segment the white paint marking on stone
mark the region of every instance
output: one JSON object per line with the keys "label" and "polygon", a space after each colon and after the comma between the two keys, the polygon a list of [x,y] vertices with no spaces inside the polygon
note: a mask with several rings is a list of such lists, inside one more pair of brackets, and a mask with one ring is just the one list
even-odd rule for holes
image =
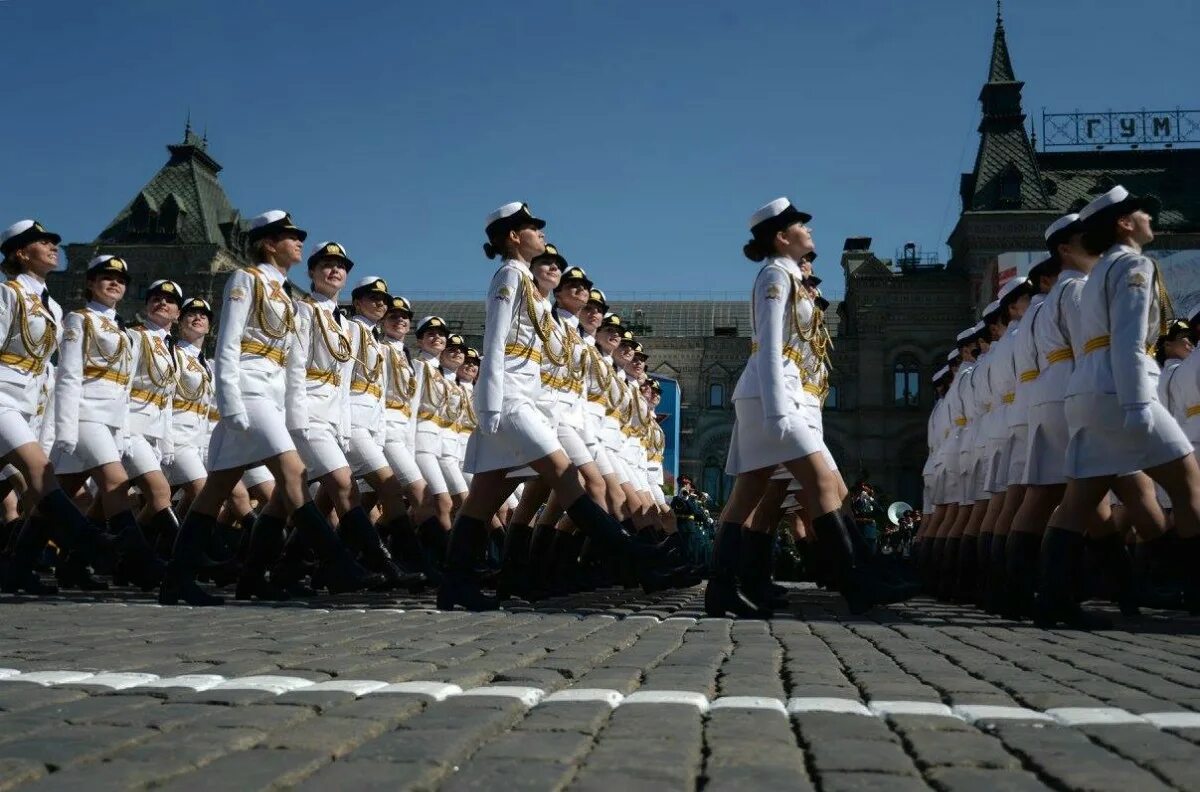
{"label": "white paint marking on stone", "polygon": [[769,697],[739,696],[730,696],[716,698],[710,705],[710,710],[727,709],[739,709],[762,710],[777,712],[782,715],[786,716],[787,710],[784,702],[778,699]]}
{"label": "white paint marking on stone", "polygon": [[10,668],[0,668],[0,679],[20,674],[21,673],[19,670]]}
{"label": "white paint marking on stone", "polygon": [[686,622],[692,624],[696,624],[698,620],[694,617],[678,616],[670,616],[663,621],[668,622]]}
{"label": "white paint marking on stone", "polygon": [[605,703],[614,708],[620,705],[625,697],[619,691],[611,689],[578,688],[559,691],[548,696],[539,703],[543,704],[589,702]]}
{"label": "white paint marking on stone", "polygon": [[1189,728],[1200,728],[1200,713],[1192,712],[1158,712],[1154,713],[1146,713],[1142,715],[1144,719],[1159,728],[1166,729]]}
{"label": "white paint marking on stone", "polygon": [[617,617],[611,614],[588,614],[587,617],[592,618],[604,619],[616,621]]}
{"label": "white paint marking on stone", "polygon": [[91,672],[63,671],[35,671],[37,672],[20,673],[14,676],[7,677],[2,681],[11,682],[30,682],[45,686],[57,684],[66,684],[80,682],[95,675]]}
{"label": "white paint marking on stone", "polygon": [[901,701],[883,700],[881,701],[873,701],[868,704],[869,709],[878,716],[885,717],[893,715],[915,715],[945,717],[959,717],[945,704],[921,701]]}
{"label": "white paint marking on stone", "polygon": [[872,717],[873,713],[861,702],[850,699],[827,697],[796,697],[788,700],[787,707],[787,712],[793,715],[812,712],[846,714],[858,715]]}
{"label": "white paint marking on stone", "polygon": [[691,691],[682,691],[662,690],[660,691],[638,691],[625,697],[621,704],[623,706],[634,704],[680,704],[693,706],[701,712],[706,712],[709,707],[709,701],[702,693]]}
{"label": "white paint marking on stone", "polygon": [[122,690],[158,680],[158,676],[154,674],[126,672],[112,672],[110,673],[99,673],[86,680],[86,684],[109,687],[114,690]]}
{"label": "white paint marking on stone", "polygon": [[541,689],[531,687],[499,685],[495,686],[483,686],[464,690],[457,695],[461,697],[484,697],[488,696],[519,699],[526,707],[532,707],[538,704],[545,696],[545,692]]}
{"label": "white paint marking on stone", "polygon": [[304,688],[311,687],[314,683],[310,680],[297,677],[270,675],[256,675],[229,679],[214,686],[211,690],[255,690],[272,692],[277,695],[287,692]]}
{"label": "white paint marking on stone", "polygon": [[149,689],[184,688],[190,689],[198,692],[210,689],[226,681],[224,676],[208,674],[190,674],[161,678],[135,686]]}
{"label": "white paint marking on stone", "polygon": [[662,620],[657,616],[645,614],[633,614],[625,617],[625,621],[636,620],[643,620],[652,621],[656,623],[661,623]]}
{"label": "white paint marking on stone", "polygon": [[1143,723],[1148,722],[1143,718],[1120,708],[1106,707],[1064,707],[1047,709],[1045,713],[1059,723],[1070,726],[1093,725],[1119,725]]}
{"label": "white paint marking on stone", "polygon": [[402,609],[394,608],[389,608],[387,609],[377,609],[376,612],[392,613],[397,614],[404,614],[406,611]]}
{"label": "white paint marking on stone", "polygon": [[300,689],[298,692],[343,692],[352,693],[359,697],[386,687],[388,683],[382,681],[370,680],[339,679],[314,684]]}
{"label": "white paint marking on stone", "polygon": [[438,702],[443,701],[448,697],[458,695],[463,692],[460,686],[452,684],[436,682],[416,681],[412,682],[396,683],[386,685],[373,691],[372,694],[387,693],[420,695],[427,696]]}
{"label": "white paint marking on stone", "polygon": [[971,723],[983,720],[1026,720],[1052,722],[1053,718],[1039,711],[1015,706],[985,705],[966,705],[953,705],[952,710],[961,718]]}

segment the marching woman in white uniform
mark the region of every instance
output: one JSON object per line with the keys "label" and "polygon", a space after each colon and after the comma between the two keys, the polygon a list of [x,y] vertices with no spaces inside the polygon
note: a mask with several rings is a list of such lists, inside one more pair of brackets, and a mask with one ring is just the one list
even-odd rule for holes
{"label": "marching woman in white uniform", "polygon": [[[407,496],[411,509],[411,522],[408,527],[398,526],[388,538],[393,555],[406,570],[421,570],[426,566],[416,528],[432,517],[436,520],[435,510],[425,481],[415,459],[415,440],[417,403],[419,398],[417,373],[413,361],[404,341],[409,331],[413,317],[410,303],[404,297],[393,295],[390,306],[381,323],[383,334],[381,340],[388,358],[386,366],[384,455]],[[444,531],[438,526],[439,534],[444,536]],[[444,551],[444,542],[437,545]]]}
{"label": "marching woman in white uniform", "polygon": [[[87,291],[90,299],[85,308],[69,313],[64,322],[64,339],[60,352],[56,386],[55,443],[52,459],[68,492],[78,492],[90,477],[97,486],[100,510],[106,516],[110,532],[118,537],[116,573],[145,589],[151,589],[161,580],[161,565],[157,562],[133,514],[133,503],[129,495],[130,477],[121,459],[130,460],[133,439],[130,435],[131,385],[143,350],[137,346],[139,335],[126,332],[115,308],[127,289],[129,274],[125,260],[104,254],[91,260],[87,272]],[[148,441],[139,437],[138,453],[146,474],[150,459],[158,460]],[[173,393],[173,370],[163,378]]]}
{"label": "marching woman in white uniform", "polygon": [[63,317],[61,308],[48,292],[44,278],[57,267],[60,236],[48,231],[35,220],[21,220],[0,232],[0,266],[8,279],[0,285],[0,447],[0,462],[12,465],[24,481],[27,502],[36,506],[24,525],[11,536],[6,560],[0,565],[0,589],[7,593],[53,593],[55,589],[42,583],[34,567],[50,535],[69,555],[59,563],[58,577],[64,586],[99,588],[86,568],[98,537],[60,485],[54,469],[33,428],[45,377],[62,335]]}
{"label": "marching woman in white uniform", "polygon": [[608,511],[619,516],[624,509],[624,495],[620,481],[603,442],[604,392],[611,367],[603,357],[597,346],[597,335],[609,309],[604,292],[596,288],[590,288],[585,306],[578,311],[579,327],[584,345],[583,351],[586,362],[584,373],[584,406],[587,431],[584,436],[603,482]]}
{"label": "marching woman in white uniform", "polygon": [[420,349],[413,363],[415,382],[414,410],[415,415],[414,448],[415,461],[424,481],[431,510],[418,525],[419,536],[426,562],[425,574],[434,582],[440,582],[447,538],[450,530],[453,504],[440,460],[444,444],[443,436],[451,427],[448,409],[450,384],[442,373],[440,359],[449,335],[445,321],[439,316],[426,316],[418,323],[416,334]]}
{"label": "marching woman in white uniform", "polygon": [[162,466],[171,488],[183,491],[178,512],[186,515],[191,503],[198,495],[207,477],[205,462],[210,431],[210,413],[214,407],[214,391],[211,368],[202,348],[214,317],[211,305],[203,298],[188,298],[182,306],[179,321],[179,340],[173,345],[177,375],[171,414],[171,432],[173,459]]}
{"label": "marching woman in white uniform", "polygon": [[262,514],[274,519],[257,522],[251,537],[251,555],[264,558],[263,547],[279,548],[278,523],[290,516],[298,538],[315,551],[324,566],[323,577],[332,592],[360,590],[383,582],[380,576],[366,573],[355,561],[310,498],[306,486],[304,466],[288,430],[286,415],[287,394],[304,388],[304,380],[296,378],[297,367],[288,365],[288,356],[300,354],[296,339],[298,328],[287,282],[287,271],[301,260],[306,232],[296,227],[287,213],[275,209],[251,219],[248,242],[257,265],[236,271],[226,283],[216,345],[216,401],[221,418],[211,437],[208,464],[211,473],[181,527],[158,600],[163,604],[218,605],[223,600],[202,590],[194,580],[223,504],[247,468],[265,463],[278,483]]}
{"label": "marching woman in white uniform", "polygon": [[[447,484],[447,489],[455,508],[460,507],[469,489],[462,467],[464,437],[462,429],[474,426],[474,419],[471,404],[471,389],[463,387],[458,378],[458,372],[465,359],[467,347],[464,337],[458,334],[450,334],[447,339],[446,345],[439,357],[441,372],[447,384],[446,418],[449,425],[442,430],[442,450],[438,460]],[[466,434],[471,434],[468,428]]]}
{"label": "marching woman in white uniform", "polygon": [[748,522],[777,465],[782,464],[799,480],[827,568],[853,611],[861,612],[878,603],[895,600],[897,592],[889,585],[871,576],[855,558],[851,537],[855,524],[842,510],[841,486],[826,460],[820,434],[811,428],[798,396],[803,385],[797,363],[803,358],[803,323],[796,313],[804,297],[799,261],[815,248],[807,224],[811,216],[796,209],[787,198],[779,198],[758,209],[750,218],[751,240],[743,249],[751,261],[769,259],[756,278],[752,298],[753,340],[749,359],[733,393],[737,416],[726,471],[738,477],[725,510],[715,549],[715,570],[706,590],[706,610],[711,614],[761,615],[765,610],[737,590],[738,555],[743,524]]}
{"label": "marching woman in white uniform", "polygon": [[1061,621],[1076,627],[1095,627],[1098,623],[1079,607],[1074,591],[1080,577],[1084,543],[1082,531],[1118,476],[1142,469],[1166,490],[1173,506],[1176,524],[1188,564],[1188,604],[1198,605],[1200,529],[1200,471],[1187,436],[1157,397],[1158,367],[1150,354],[1170,315],[1169,299],[1156,263],[1142,253],[1142,247],[1154,239],[1150,213],[1156,209],[1156,199],[1137,196],[1118,186],[1088,204],[1079,214],[1084,227],[1083,243],[1090,253],[1102,255],[1082,290],[1079,315],[1080,337],[1072,339],[1076,366],[1067,385],[1066,413],[1070,434],[1066,458],[1067,489],[1062,503],[1052,518],[1042,545],[1037,624],[1047,627]]}
{"label": "marching woman in white uniform", "polygon": [[493,277],[488,293],[481,372],[474,393],[479,427],[469,440],[465,469],[474,475],[468,496],[454,523],[447,551],[446,575],[438,594],[438,607],[445,610],[461,604],[471,609],[496,608],[496,599],[482,594],[475,568],[486,550],[488,524],[517,483],[507,478],[509,472],[529,465],[557,491],[575,525],[614,551],[639,555],[643,586],[650,590],[663,584],[649,564],[653,552],[641,552],[616,521],[582,490],[578,472],[562,448],[556,433],[536,404],[542,387],[540,362],[553,318],[542,309],[528,264],[545,250],[544,222],[531,214],[526,204],[515,202],[502,206],[487,217],[485,253],[490,259],[500,255],[505,261]]}

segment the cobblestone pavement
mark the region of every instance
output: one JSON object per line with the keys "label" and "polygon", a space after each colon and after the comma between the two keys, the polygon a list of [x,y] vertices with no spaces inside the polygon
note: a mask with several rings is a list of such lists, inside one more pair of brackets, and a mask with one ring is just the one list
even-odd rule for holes
{"label": "cobblestone pavement", "polygon": [[791,594],[793,612],[764,623],[702,618],[699,589],[652,596],[613,590],[495,614],[438,613],[427,598],[331,600],[275,608],[235,604],[222,609],[159,608],[142,595],[107,593],[103,598],[0,599],[0,789],[184,789],[297,787],[301,789],[709,790],[754,788],[844,790],[1200,789],[1200,620],[1154,615],[1103,633],[1044,631],[925,600],[851,619],[830,594],[798,587]]}

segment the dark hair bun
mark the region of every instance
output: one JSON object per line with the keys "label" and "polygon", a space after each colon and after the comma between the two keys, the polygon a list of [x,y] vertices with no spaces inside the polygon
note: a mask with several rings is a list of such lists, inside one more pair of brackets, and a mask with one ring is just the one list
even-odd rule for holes
{"label": "dark hair bun", "polygon": [[756,239],[752,239],[743,246],[744,255],[750,260],[756,262],[762,262],[766,257],[767,253],[764,247],[760,241]]}
{"label": "dark hair bun", "polygon": [[484,242],[483,249],[485,256],[489,259],[494,259],[499,253],[496,247],[490,242]]}

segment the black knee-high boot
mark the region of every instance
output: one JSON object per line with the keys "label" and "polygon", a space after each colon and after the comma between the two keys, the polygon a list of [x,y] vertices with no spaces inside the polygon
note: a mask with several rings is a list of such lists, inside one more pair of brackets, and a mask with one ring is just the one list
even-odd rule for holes
{"label": "black knee-high boot", "polygon": [[314,503],[310,501],[293,512],[291,518],[303,541],[314,550],[321,564],[320,570],[322,578],[330,593],[336,594],[360,591],[376,588],[384,584],[385,578],[380,574],[368,572],[354,560],[346,546]]}
{"label": "black knee-high boot", "polygon": [[975,590],[972,598],[976,605],[982,607],[985,603],[988,584],[988,573],[990,569],[991,547],[995,537],[994,533],[980,533],[977,545],[977,561],[976,565],[977,575]]}
{"label": "black knee-high boot", "polygon": [[114,574],[119,576],[145,591],[149,591],[160,586],[163,575],[163,564],[155,556],[132,512],[127,510],[114,515],[108,519],[109,530],[116,538],[117,561]]}
{"label": "black knee-high boot", "polygon": [[990,556],[987,575],[987,593],[984,608],[987,612],[1001,615],[1008,587],[1007,580],[1007,558],[1006,554],[1008,534],[995,534],[990,547]]}
{"label": "black knee-high boot", "polygon": [[787,601],[783,596],[775,593],[770,579],[774,542],[774,534],[744,530],[741,539],[741,547],[738,571],[740,587],[745,596],[763,610],[787,607]]}
{"label": "black knee-high boot", "polygon": [[343,515],[339,524],[340,532],[347,546],[352,550],[360,554],[366,569],[384,576],[384,588],[409,588],[423,581],[423,577],[404,572],[394,563],[375,526],[363,506],[355,506]]}
{"label": "black knee-high boot", "polygon": [[1003,614],[1011,618],[1027,618],[1033,614],[1038,575],[1039,555],[1043,537],[1039,534],[1021,531],[1013,531],[1008,534],[1006,552],[1006,576],[1007,584],[1006,599]]}
{"label": "black knee-high boot", "polygon": [[1110,621],[1103,617],[1083,610],[1077,599],[1078,584],[1081,577],[1085,540],[1082,534],[1059,528],[1051,527],[1046,529],[1041,548],[1039,562],[1039,588],[1035,613],[1035,623],[1038,627],[1049,628],[1061,622],[1072,628],[1081,629],[1104,629],[1111,626]]}
{"label": "black knee-high boot", "polygon": [[477,569],[484,554],[487,540],[487,526],[483,521],[460,514],[455,520],[451,531],[447,548],[444,576],[437,595],[437,607],[441,610],[453,610],[457,605],[472,611],[496,610],[499,606],[498,598],[483,593],[480,586]]}
{"label": "black knee-high boot", "polygon": [[517,595],[528,599],[534,588],[539,588],[534,585],[533,577],[540,576],[541,566],[536,566],[533,557],[537,555],[539,563],[545,555],[553,535],[547,530],[540,527],[536,529],[526,524],[513,522],[507,527],[502,555],[501,567],[497,580],[497,595],[502,601]]}
{"label": "black knee-high boot", "polygon": [[820,546],[821,555],[827,567],[832,571],[837,589],[845,599],[852,613],[862,613],[876,605],[901,601],[910,597],[916,592],[913,586],[888,583],[856,560],[853,548],[853,543],[846,522],[838,512],[830,512],[814,519],[812,525]]}
{"label": "black knee-high boot", "polygon": [[958,565],[953,574],[955,578],[954,591],[954,599],[961,601],[969,601],[973,592],[978,551],[977,547],[978,537],[965,535],[961,538],[958,555]]}
{"label": "black knee-high boot", "polygon": [[943,547],[942,554],[941,567],[938,572],[937,585],[937,594],[939,599],[948,600],[952,598],[957,584],[957,575],[962,537],[947,537]]}
{"label": "black knee-high boot", "polygon": [[741,565],[740,559],[743,537],[741,524],[726,522],[719,526],[714,544],[713,569],[705,589],[705,609],[709,616],[721,618],[731,613],[738,618],[768,618],[771,614],[770,608],[761,607],[749,598],[738,586],[738,571]]}
{"label": "black knee-high boot", "polygon": [[244,564],[236,586],[235,598],[239,600],[259,599],[273,601],[289,600],[290,595],[285,589],[266,579],[268,570],[283,552],[285,523],[282,518],[263,513],[256,520],[251,531]]}
{"label": "black knee-high boot", "polygon": [[685,581],[672,574],[674,570],[665,570],[658,567],[665,557],[662,551],[654,545],[636,541],[622,528],[622,524],[604,510],[585,493],[567,507],[567,513],[576,526],[586,532],[588,536],[610,553],[626,560],[632,564],[635,575],[646,594],[681,585],[694,585],[698,580]]}
{"label": "black knee-high boot", "polygon": [[1111,589],[1113,601],[1119,606],[1122,615],[1130,618],[1139,616],[1140,612],[1136,588],[1134,584],[1133,565],[1122,536],[1114,534],[1096,539],[1087,538],[1085,553],[1090,553],[1095,560]]}
{"label": "black knee-high boot", "polygon": [[420,545],[415,527],[407,513],[390,520],[387,530],[392,558],[403,572],[412,575],[419,575],[417,582],[422,588],[427,583],[424,572],[424,563],[422,558]]}
{"label": "black knee-high boot", "polygon": [[[210,534],[216,524],[216,518],[198,513],[193,509],[186,517],[178,532],[172,556],[163,575],[159,596],[159,604],[176,605],[181,599],[187,604],[193,606],[215,606],[224,604],[223,598],[209,594],[201,589],[196,582],[196,575],[204,562],[204,551]],[[138,529],[135,523],[132,528]]]}
{"label": "black knee-high boot", "polygon": [[49,595],[58,593],[58,587],[43,582],[37,570],[38,558],[47,545],[49,529],[47,519],[35,513],[28,516],[20,528],[12,535],[6,556],[0,564],[0,591],[10,594],[23,592],[34,595]]}
{"label": "black knee-high boot", "polygon": [[447,551],[447,532],[443,530],[440,520],[436,517],[429,517],[420,524],[418,531],[424,566],[423,570],[429,583],[435,586],[440,585]]}

